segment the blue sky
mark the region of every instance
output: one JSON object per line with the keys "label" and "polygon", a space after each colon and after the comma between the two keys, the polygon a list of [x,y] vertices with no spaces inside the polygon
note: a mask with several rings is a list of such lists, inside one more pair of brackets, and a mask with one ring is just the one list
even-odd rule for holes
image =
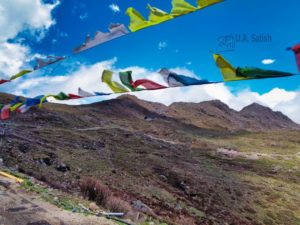
{"label": "blue sky", "polygon": [[[1,91],[29,96],[41,94],[56,93],[60,91],[73,92],[79,86],[91,91],[98,87],[97,91],[101,91],[100,77],[103,69],[108,67],[116,70],[131,69],[136,73],[151,78],[157,78],[154,72],[163,67],[172,68],[180,72],[214,81],[222,80],[221,75],[212,58],[212,51],[220,51],[235,66],[251,66],[297,73],[294,55],[285,49],[300,42],[300,30],[296,28],[300,5],[299,0],[289,0],[284,2],[277,0],[226,0],[224,2],[153,27],[148,28],[99,46],[93,49],[72,57],[57,65],[41,70],[9,84],[1,86]],[[27,66],[29,59],[34,59],[35,54],[46,55],[70,55],[73,48],[79,46],[84,42],[86,34],[94,35],[97,29],[106,33],[109,23],[120,23],[129,24],[129,19],[125,14],[126,8],[133,6],[147,18],[148,12],[146,8],[148,3],[168,12],[171,8],[171,0],[160,1],[156,0],[104,0],[72,1],[64,0],[60,1],[52,0],[29,0],[25,2],[20,0],[3,0],[0,7],[8,9],[0,14],[0,29],[6,32],[0,34],[0,73],[2,77]],[[208,87],[203,86],[160,91],[156,91],[137,94],[142,98],[169,104],[176,101],[190,101],[197,102],[217,98],[221,100],[233,108],[238,110],[250,103],[257,102],[288,114],[293,119],[300,122],[300,107],[298,103],[300,99],[300,76],[286,78],[258,80],[236,82]],[[235,43],[233,47],[220,45],[220,39],[228,37],[235,37]],[[113,4],[117,5],[121,11],[115,12],[109,7]],[[255,37],[261,36],[266,37],[265,41],[251,40]],[[266,65],[261,62],[266,59],[275,61]],[[196,5],[196,0],[186,0],[190,3]],[[248,41],[236,40],[247,36]]]}
{"label": "blue sky", "polygon": [[[233,0],[228,0],[223,3],[213,6],[189,15],[178,18],[160,25],[136,32],[130,35],[103,45],[73,58],[70,60],[77,60],[81,62],[92,63],[117,57],[116,67],[124,67],[136,65],[147,68],[158,69],[162,67],[185,67],[193,71],[201,77],[213,80],[221,80],[220,74],[214,63],[210,51],[223,50],[227,48],[218,48],[220,37],[228,35],[245,35],[249,38],[249,42],[237,43],[233,51],[222,53],[226,58],[236,66],[255,66],[267,69],[273,69],[293,72],[297,72],[294,55],[284,49],[289,46],[298,43],[300,38],[300,30],[295,28],[294,24],[299,20],[298,16],[299,2],[295,0],[285,1],[284,8],[281,1],[268,0],[264,1],[256,0],[247,1]],[[167,11],[171,10],[170,1],[112,1],[106,0],[100,2],[96,0],[82,1],[75,0],[73,1],[63,1],[55,10],[53,15],[57,24],[51,28],[46,37],[40,43],[34,42],[30,44],[33,50],[42,54],[68,55],[74,47],[81,44],[84,40],[87,33],[94,35],[96,30],[106,31],[109,24],[113,22],[129,23],[129,18],[125,15],[125,11],[130,5],[141,11],[146,18],[147,12],[146,6],[148,2],[152,5]],[[280,87],[289,90],[293,90],[299,87],[299,77],[287,78],[243,82],[228,84],[231,88],[238,90],[247,87],[254,91],[261,93],[268,91],[275,87]],[[271,42],[251,42],[252,35],[258,36],[262,35],[271,37]],[[116,14],[109,8],[109,4],[117,4],[121,11]],[[260,62],[264,59],[276,59],[275,63],[270,65],[264,65]],[[158,42],[166,43],[166,47],[159,51]],[[188,2],[195,4],[192,0]]]}

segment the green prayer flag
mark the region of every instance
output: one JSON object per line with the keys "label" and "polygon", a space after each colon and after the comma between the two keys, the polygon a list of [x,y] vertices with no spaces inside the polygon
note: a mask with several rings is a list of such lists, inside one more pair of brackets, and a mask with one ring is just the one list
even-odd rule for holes
{"label": "green prayer flag", "polygon": [[239,67],[235,68],[220,55],[218,54],[213,54],[216,64],[219,68],[223,76],[225,82],[230,81],[246,80],[255,79],[269,78],[290,76],[294,75],[294,74],[287,72],[259,69],[261,68],[247,67],[243,68]]}
{"label": "green prayer flag", "polygon": [[66,100],[70,98],[68,95],[63,92],[61,92],[57,95],[51,96],[53,97],[57,100]]}
{"label": "green prayer flag", "polygon": [[124,72],[119,72],[119,76],[122,83],[124,85],[132,91],[134,91],[135,90],[132,85],[133,82],[132,77],[132,71],[128,71]]}
{"label": "green prayer flag", "polygon": [[243,68],[238,67],[236,71],[237,71],[237,75],[238,77],[242,77],[250,79],[255,79],[273,77],[279,77],[290,76],[294,75],[294,74],[286,72],[270,70],[263,70],[265,69],[247,67]]}
{"label": "green prayer flag", "polygon": [[214,59],[217,65],[221,72],[225,82],[227,81],[240,80],[246,80],[246,78],[242,77],[238,77],[236,73],[236,68],[231,65],[228,61],[219,54],[213,54]]}
{"label": "green prayer flag", "polygon": [[108,70],[104,70],[102,74],[102,82],[106,83],[114,93],[124,93],[129,91],[124,87],[124,86],[117,82],[113,81],[112,80],[113,72]]}
{"label": "green prayer flag", "polygon": [[134,84],[134,82],[132,78],[132,71],[127,71],[125,72],[119,72],[119,76],[122,83],[124,85],[130,89],[132,91],[140,91],[145,89],[139,88],[135,88],[133,84]]}

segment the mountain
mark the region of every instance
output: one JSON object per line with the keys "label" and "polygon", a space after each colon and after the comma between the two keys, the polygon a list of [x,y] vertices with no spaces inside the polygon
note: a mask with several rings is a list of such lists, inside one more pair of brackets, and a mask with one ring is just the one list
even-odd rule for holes
{"label": "mountain", "polygon": [[[0,122],[0,155],[5,165],[43,181],[54,187],[74,193],[78,193],[78,184],[83,178],[92,176],[108,187],[119,197],[132,204],[138,201],[146,205],[151,211],[141,213],[157,218],[170,224],[188,225],[203,224],[299,224],[300,216],[298,211],[300,187],[300,136],[299,126],[281,113],[256,104],[250,105],[239,112],[231,109],[220,101],[211,101],[200,103],[175,103],[168,107],[161,104],[144,101],[128,94],[115,99],[89,105],[71,106],[46,103],[42,109],[33,109],[24,114],[12,114],[10,121]],[[0,94],[0,102],[9,102],[14,96]]]}
{"label": "mountain", "polygon": [[[143,120],[163,119],[170,121],[175,121],[205,129],[218,130],[253,130],[276,129],[299,129],[300,125],[297,124],[280,112],[275,112],[268,108],[255,103],[244,108],[239,112],[230,108],[225,104],[218,100],[210,101],[199,103],[174,103],[168,107],[159,103],[149,102],[141,100],[134,96],[129,95],[125,95],[116,99],[88,105],[78,106],[72,106],[48,104],[45,109],[40,111],[36,109],[24,115],[20,115],[12,116],[12,121],[19,118],[26,118],[30,119],[31,115],[38,116],[47,116],[48,110],[60,117],[59,113],[68,114],[68,113],[77,114],[81,122],[91,122],[92,118],[98,118],[100,113],[106,116],[100,120],[105,120],[105,118],[118,117],[116,119],[136,117]],[[1,94],[0,100],[3,102],[9,102],[14,96]],[[83,113],[87,114],[82,117]]]}
{"label": "mountain", "polygon": [[296,124],[290,119],[286,116],[280,112],[273,112],[270,108],[262,106],[256,103],[254,103],[250,105],[241,110],[240,114],[244,117],[250,119],[248,120],[252,120],[255,119],[258,123],[258,127],[261,127],[262,129],[283,128],[295,128],[300,127]]}
{"label": "mountain", "polygon": [[270,109],[265,107],[258,104],[253,104],[246,107],[239,112],[231,109],[225,104],[220,101],[216,100],[215,101],[211,101],[199,103],[175,103],[170,106],[168,110],[168,114],[176,118],[182,119],[189,123],[195,124],[200,127],[204,127],[213,129],[232,130],[254,130],[275,129],[288,128],[295,129],[299,129],[299,125],[295,123],[286,116],[279,112],[275,112]]}

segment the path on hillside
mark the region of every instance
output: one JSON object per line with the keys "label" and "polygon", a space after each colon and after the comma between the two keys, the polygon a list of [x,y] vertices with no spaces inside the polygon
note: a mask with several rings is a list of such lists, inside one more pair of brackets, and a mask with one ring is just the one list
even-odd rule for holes
{"label": "path on hillside", "polygon": [[159,141],[165,143],[173,145],[179,145],[177,144],[185,145],[184,143],[167,140],[162,138],[156,137],[150,134],[144,133],[137,131],[132,131],[132,130],[121,127],[101,127],[98,126],[94,127],[87,128],[75,129],[78,131],[89,131],[106,130],[118,129],[120,130],[131,133],[131,134],[136,135],[142,136],[150,139]]}
{"label": "path on hillside", "polygon": [[[78,214],[63,210],[42,200],[42,199],[33,193],[29,193],[25,191],[18,188],[18,184],[9,179],[9,180],[5,178],[0,175],[0,225],[84,225],[112,225],[116,224],[111,221],[101,217],[91,216],[85,216],[81,214]],[[9,186],[5,185],[8,181],[10,184]]]}

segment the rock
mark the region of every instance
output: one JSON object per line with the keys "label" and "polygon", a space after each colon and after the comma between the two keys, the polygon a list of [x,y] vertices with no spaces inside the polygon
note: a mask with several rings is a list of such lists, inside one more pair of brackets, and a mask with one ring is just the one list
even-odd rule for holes
{"label": "rock", "polygon": [[177,211],[180,211],[184,208],[178,203],[177,203],[174,209]]}
{"label": "rock", "polygon": [[52,159],[50,157],[46,157],[42,159],[44,164],[48,166],[52,165]]}
{"label": "rock", "polygon": [[151,210],[151,208],[139,200],[135,200],[137,201],[133,201],[132,204],[134,209],[142,212],[150,212]]}
{"label": "rock", "polygon": [[71,212],[74,213],[78,212],[79,211],[75,208],[73,208]]}
{"label": "rock", "polygon": [[36,162],[37,163],[43,166],[47,166],[42,159],[37,159]]}
{"label": "rock", "polygon": [[181,181],[179,185],[180,189],[184,191],[187,191],[189,188],[188,184],[187,186],[185,182],[186,181]]}
{"label": "rock", "polygon": [[154,120],[155,118],[151,116],[145,116],[144,119],[145,121],[150,122]]}
{"label": "rock", "polygon": [[70,167],[63,163],[59,163],[56,167],[56,171],[57,170],[64,173],[65,172],[70,171]]}
{"label": "rock", "polygon": [[23,206],[21,206],[19,207],[9,208],[5,211],[9,212],[13,212],[14,213],[26,210],[27,208]]}
{"label": "rock", "polygon": [[11,182],[7,181],[0,180],[0,186],[2,186],[6,188],[10,188],[9,187],[11,184]]}
{"label": "rock", "polygon": [[94,212],[96,212],[99,208],[96,204],[92,202],[92,203],[89,204],[89,209]]}
{"label": "rock", "polygon": [[245,210],[250,213],[253,214],[257,213],[256,212],[255,209],[253,209],[250,205],[246,205],[244,208],[244,210]]}
{"label": "rock", "polygon": [[0,166],[1,168],[4,164],[3,165],[3,160],[4,159],[0,158]]}
{"label": "rock", "polygon": [[28,143],[22,143],[24,144],[20,144],[18,147],[19,151],[21,151],[23,153],[28,153],[30,149],[30,147]]}
{"label": "rock", "polygon": [[44,220],[40,221],[38,221],[30,223],[27,223],[27,225],[52,225],[50,223]]}
{"label": "rock", "polygon": [[167,177],[165,175],[161,175],[159,176],[162,181],[166,182],[167,181]]}
{"label": "rock", "polygon": [[274,174],[277,174],[281,169],[281,167],[280,166],[276,166],[270,171]]}

